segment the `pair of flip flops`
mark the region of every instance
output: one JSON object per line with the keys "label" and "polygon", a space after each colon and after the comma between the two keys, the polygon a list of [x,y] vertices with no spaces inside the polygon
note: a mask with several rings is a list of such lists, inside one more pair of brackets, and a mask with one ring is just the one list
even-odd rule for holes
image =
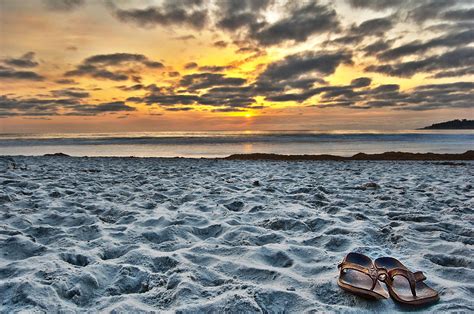
{"label": "pair of flip flops", "polygon": [[[373,262],[369,257],[359,253],[349,253],[338,266],[340,270],[338,285],[343,289],[362,296],[378,299],[389,298],[389,294],[393,299],[404,304],[417,305],[425,305],[439,300],[439,294],[423,282],[426,278],[421,271],[416,272],[412,272],[405,267],[399,260],[391,257],[382,257],[377,259]],[[385,283],[388,289],[389,293],[382,287],[379,281]]]}

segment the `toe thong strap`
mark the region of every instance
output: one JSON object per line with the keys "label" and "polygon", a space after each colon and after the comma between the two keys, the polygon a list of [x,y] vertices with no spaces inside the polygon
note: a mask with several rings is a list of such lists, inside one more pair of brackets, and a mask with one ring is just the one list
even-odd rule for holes
{"label": "toe thong strap", "polygon": [[414,273],[406,269],[400,268],[391,269],[388,273],[389,276],[391,281],[393,281],[394,277],[398,275],[404,277],[408,280],[412,294],[416,297],[416,282],[420,282],[426,279],[426,278],[422,272],[420,271]]}
{"label": "toe thong strap", "polygon": [[377,269],[373,266],[369,268],[363,266],[358,264],[353,263],[346,261],[344,261],[339,264],[338,263],[338,268],[340,268],[340,275],[342,275],[343,271],[346,269],[350,269],[358,271],[363,273],[369,276],[372,280],[372,285],[370,289],[371,291],[375,288],[377,281],[378,275]]}

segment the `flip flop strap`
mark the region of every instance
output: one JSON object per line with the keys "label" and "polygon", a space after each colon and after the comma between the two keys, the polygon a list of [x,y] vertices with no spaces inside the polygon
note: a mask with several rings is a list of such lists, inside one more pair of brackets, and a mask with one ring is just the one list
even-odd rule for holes
{"label": "flip flop strap", "polygon": [[340,275],[342,275],[343,270],[348,269],[350,269],[358,271],[363,273],[369,276],[372,280],[372,285],[370,290],[372,290],[375,288],[377,281],[379,275],[381,275],[376,267],[372,265],[372,267],[368,268],[361,265],[345,261],[344,261],[339,264],[338,263],[338,268],[340,268]]}
{"label": "flip flop strap", "polygon": [[396,268],[389,271],[388,272],[388,276],[390,277],[390,281],[393,282],[394,277],[398,275],[405,277],[408,280],[412,294],[416,297],[416,283],[425,280],[426,278],[422,272],[420,271],[414,273],[406,269],[400,268]]}

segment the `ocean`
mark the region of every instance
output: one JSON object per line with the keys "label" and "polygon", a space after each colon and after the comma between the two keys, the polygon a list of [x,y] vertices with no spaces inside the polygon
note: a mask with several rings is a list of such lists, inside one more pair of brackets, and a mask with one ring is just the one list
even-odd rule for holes
{"label": "ocean", "polygon": [[390,151],[448,153],[460,153],[474,149],[474,130],[409,130],[404,131],[385,133],[381,132],[341,131],[326,132],[308,131],[255,131],[233,132],[153,132],[127,133],[75,133],[53,134],[0,134],[0,155],[40,155],[60,152],[73,156],[124,156],[147,157],[179,157],[204,158],[224,157],[234,154],[265,153],[288,154],[300,155],[305,154],[329,154],[343,156],[351,156],[359,152],[370,153],[380,153]]}

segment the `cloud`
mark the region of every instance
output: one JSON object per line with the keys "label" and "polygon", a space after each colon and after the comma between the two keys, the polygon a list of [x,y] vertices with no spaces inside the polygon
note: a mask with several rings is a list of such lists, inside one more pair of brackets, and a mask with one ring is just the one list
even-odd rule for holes
{"label": "cloud", "polygon": [[311,105],[319,108],[329,108],[342,107],[350,109],[376,109],[384,108],[396,110],[411,110],[415,111],[434,110],[442,108],[468,108],[472,107],[472,103],[474,87],[474,82],[460,82],[440,84],[432,84],[422,85],[406,91],[401,91],[399,84],[385,84],[373,86],[370,78],[366,77],[362,77],[352,80],[350,85],[339,85],[318,87],[307,89],[303,89],[299,92],[283,93],[275,93],[266,97],[266,101],[278,102],[293,101],[301,103],[308,102],[312,102],[311,98],[319,94],[319,99],[316,104]]}
{"label": "cloud", "polygon": [[448,20],[459,21],[461,20],[472,21],[474,20],[474,8],[469,8],[471,9],[466,9],[452,10],[448,11],[443,14],[443,18]]}
{"label": "cloud", "polygon": [[194,69],[198,67],[198,64],[195,62],[188,62],[190,63],[186,63],[184,66],[184,68],[188,70],[190,69]]}
{"label": "cloud", "polygon": [[234,68],[233,66],[201,66],[200,68],[199,66],[199,71],[208,72],[222,72],[226,70]]}
{"label": "cloud", "polygon": [[270,63],[265,70],[260,76],[260,79],[273,80],[288,80],[304,74],[316,72],[321,75],[324,76],[334,73],[337,67],[341,64],[352,64],[352,54],[346,51],[324,52],[305,51],[303,52],[287,56],[282,60]]}
{"label": "cloud", "polygon": [[197,38],[193,35],[182,35],[184,36],[172,37],[174,38],[172,39],[185,41],[195,39]]}
{"label": "cloud", "polygon": [[396,1],[390,0],[349,0],[349,3],[352,7],[357,8],[363,8],[375,10],[384,10],[389,8],[393,8],[403,4],[407,2],[406,0],[400,0]]}
{"label": "cloud", "polygon": [[34,72],[30,71],[19,71],[9,68],[1,68],[0,71],[0,80],[2,79],[15,80],[23,80],[40,81],[44,80],[44,77]]}
{"label": "cloud", "polygon": [[95,55],[87,58],[82,62],[85,64],[90,64],[106,66],[115,66],[120,65],[124,63],[140,63],[148,67],[153,68],[162,68],[163,64],[160,62],[150,60],[145,56],[141,54],[119,53],[115,53],[113,54],[109,54]]}
{"label": "cloud", "polygon": [[55,97],[61,97],[80,98],[86,98],[90,97],[90,93],[80,88],[66,88],[68,89],[55,90],[51,91],[51,95]]}
{"label": "cloud", "polygon": [[[448,8],[452,7],[457,1],[448,1],[432,0],[428,0],[430,1],[418,2],[422,4],[409,11],[408,16],[410,19],[419,24],[421,24],[428,20],[432,19],[436,19],[440,16],[441,12]],[[417,3],[416,1],[413,3]]]}
{"label": "cloud", "polygon": [[242,85],[246,83],[246,79],[234,77],[227,77],[223,74],[213,73],[206,73],[199,73],[187,75],[183,76],[179,83],[180,87],[186,87],[189,91],[193,91],[197,90],[204,89],[216,86],[238,86]]}
{"label": "cloud", "polygon": [[103,103],[95,105],[91,105],[85,104],[77,105],[72,107],[73,111],[66,114],[67,115],[87,115],[85,116],[94,115],[108,113],[123,112],[127,112],[136,111],[136,108],[127,105],[122,101],[114,101],[116,102]]}
{"label": "cloud", "polygon": [[432,76],[432,78],[440,78],[453,77],[457,77],[469,75],[474,75],[474,66],[469,66],[467,67],[454,70],[450,70],[444,71],[439,72]]}
{"label": "cloud", "polygon": [[180,73],[176,71],[172,71],[167,73],[169,77],[179,77],[180,75]]}
{"label": "cloud", "polygon": [[145,86],[142,84],[136,84],[131,86],[127,86],[121,85],[123,86],[117,86],[117,88],[123,91],[136,91],[140,90],[145,89]]}
{"label": "cloud", "polygon": [[230,31],[235,31],[245,27],[254,29],[260,26],[260,22],[258,22],[264,18],[262,14],[269,6],[273,4],[273,0],[221,0],[216,2],[218,9],[216,14],[218,18],[216,25],[218,27]]}
{"label": "cloud", "polygon": [[74,105],[78,104],[78,101],[74,99],[57,99],[19,98],[10,98],[4,95],[0,95],[0,115],[5,116],[46,116],[57,115],[59,114],[58,110],[65,106],[65,107]]}
{"label": "cloud", "polygon": [[430,40],[423,43],[417,41],[384,51],[377,56],[379,60],[391,60],[414,54],[419,54],[428,50],[439,47],[447,47],[452,48],[454,47],[468,45],[474,41],[474,29],[469,30],[456,33],[452,33],[435,38]]}
{"label": "cloud", "polygon": [[[89,76],[94,78],[111,80],[116,81],[124,81],[132,78],[135,81],[140,81],[140,77],[132,75],[131,77],[128,73],[136,71],[137,67],[142,66],[153,69],[165,67],[161,62],[151,60],[141,54],[119,53],[115,53],[113,54],[109,54],[95,55],[87,58],[73,70],[68,71],[64,74],[66,77],[75,76]],[[109,67],[115,68],[112,71]],[[125,69],[122,67],[128,67]]]}
{"label": "cloud", "polygon": [[77,66],[75,70],[68,71],[64,74],[66,77],[73,76],[88,76],[99,79],[106,79],[116,81],[121,81],[128,80],[129,76],[124,73],[115,73],[105,69],[100,69],[92,65],[83,64]]}
{"label": "cloud", "polygon": [[354,87],[366,87],[370,85],[372,81],[371,78],[365,77],[358,77],[360,78],[353,79],[351,82],[351,86]]}
{"label": "cloud", "polygon": [[202,1],[179,1],[175,2],[171,1],[166,1],[161,7],[154,6],[143,9],[130,9],[128,10],[116,9],[115,14],[120,21],[132,23],[142,27],[150,27],[158,25],[165,26],[170,26],[174,25],[183,26],[187,26],[196,29],[201,29],[206,25],[208,18],[208,13],[206,9],[199,8],[199,3]]}
{"label": "cloud", "polygon": [[377,41],[370,44],[362,48],[363,49],[361,50],[365,52],[364,56],[371,56],[388,49],[391,47],[392,41],[385,41],[381,39],[377,40]]}
{"label": "cloud", "polygon": [[365,68],[365,71],[383,73],[391,76],[410,77],[417,73],[423,73],[471,66],[474,61],[474,48],[470,47],[465,47],[446,52],[438,56],[434,56],[419,60],[390,64],[372,65]]}
{"label": "cloud", "polygon": [[85,4],[85,0],[43,0],[44,3],[47,8],[54,11],[61,11],[63,12],[72,11],[79,8]]}
{"label": "cloud", "polygon": [[127,105],[122,101],[94,104],[82,104],[78,98],[53,98],[49,99],[29,98],[12,98],[4,95],[0,97],[0,116],[6,117],[19,116],[57,116],[61,115],[74,116],[90,116],[108,113],[136,111],[135,108]]}
{"label": "cloud", "polygon": [[354,25],[347,30],[344,36],[338,38],[331,41],[327,41],[326,43],[332,43],[346,45],[351,44],[358,43],[362,42],[365,38],[372,36],[381,36],[390,29],[394,26],[393,17],[386,17],[384,18],[378,18],[365,21],[358,25],[359,26]]}
{"label": "cloud", "polygon": [[217,41],[213,43],[213,46],[220,48],[226,48],[228,44],[227,42],[220,40],[221,41]]}
{"label": "cloud", "polygon": [[288,16],[272,24],[264,26],[255,30],[250,33],[250,37],[258,41],[259,44],[266,46],[274,45],[282,43],[286,41],[292,41],[297,43],[306,41],[310,36],[327,32],[336,32],[339,28],[339,22],[337,16],[336,11],[327,5],[319,5],[315,3],[309,3],[290,12]]}
{"label": "cloud", "polygon": [[323,95],[321,101],[316,106],[321,108],[342,107],[356,109],[365,109],[384,108],[396,110],[403,110],[420,111],[433,110],[445,108],[468,108],[472,107],[472,100],[474,87],[474,83],[470,82],[454,82],[456,83],[422,85],[407,91],[401,92],[398,84],[392,84],[380,85],[376,87],[356,90],[347,89],[347,86],[335,87],[338,91],[346,89],[346,92],[333,93],[327,92]]}
{"label": "cloud", "polygon": [[171,107],[169,108],[165,108],[166,111],[171,111],[175,112],[184,111],[189,111],[193,110],[193,107]]}
{"label": "cloud", "polygon": [[77,82],[71,79],[61,79],[54,81],[59,84],[63,84],[68,85],[66,84],[74,85],[78,84]]}
{"label": "cloud", "polygon": [[35,53],[33,52],[28,52],[18,58],[7,58],[2,60],[3,63],[9,66],[25,68],[29,68],[38,66],[40,64],[34,60]]}

